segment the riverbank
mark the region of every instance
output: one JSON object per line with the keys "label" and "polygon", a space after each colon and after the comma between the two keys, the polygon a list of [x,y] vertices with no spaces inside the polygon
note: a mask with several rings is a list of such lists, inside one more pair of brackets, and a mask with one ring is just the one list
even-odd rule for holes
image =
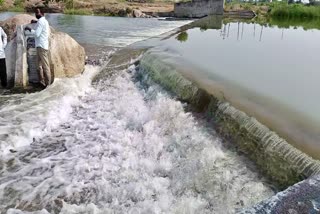
{"label": "riverbank", "polygon": [[258,20],[259,19],[275,18],[282,19],[293,19],[320,18],[320,6],[307,5],[301,4],[287,4],[286,2],[258,3],[242,3],[232,2],[230,3],[226,3],[224,9],[226,13],[235,12],[247,11],[251,11],[255,13]]}
{"label": "riverbank", "polygon": [[[151,17],[174,17],[174,1],[155,0],[125,1],[110,0],[96,1],[73,1],[73,5],[69,2],[63,3],[52,2],[45,6],[42,2],[36,0],[32,1],[17,1],[5,0],[0,7],[0,11],[21,12],[33,12],[34,8],[40,7],[47,13],[60,13],[76,15],[88,15],[107,16],[130,17],[142,17],[146,18]],[[256,17],[256,19],[261,20],[273,18],[282,19],[303,19],[320,18],[320,6],[299,4],[288,4],[285,2],[265,2],[261,3],[235,2],[230,2],[224,4],[224,11],[225,17],[247,18],[248,19]]]}
{"label": "riverbank", "polygon": [[173,16],[172,12],[173,12],[174,3],[170,1],[142,1],[138,2],[124,1],[115,1],[111,0],[101,1],[87,1],[89,2],[76,1],[71,5],[67,3],[49,3],[48,5],[44,5],[43,3],[35,1],[26,2],[20,1],[16,4],[12,1],[6,0],[0,7],[0,11],[19,12],[32,12],[36,8],[43,8],[44,12],[49,13],[60,13],[76,15],[87,15],[108,16],[131,17],[142,17]]}

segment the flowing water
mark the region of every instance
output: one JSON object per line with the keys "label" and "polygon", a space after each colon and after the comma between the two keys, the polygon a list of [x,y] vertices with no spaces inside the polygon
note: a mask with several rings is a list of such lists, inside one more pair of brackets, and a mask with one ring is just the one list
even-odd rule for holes
{"label": "flowing water", "polygon": [[[136,59],[127,59],[129,69],[121,69],[107,65],[108,73],[100,72],[99,79],[92,83],[93,77],[101,71],[101,67],[87,66],[83,75],[68,79],[57,79],[52,86],[40,92],[29,94],[0,95],[0,213],[18,214],[23,213],[204,213],[232,213],[254,204],[275,194],[272,186],[259,174],[257,169],[247,159],[236,153],[232,147],[227,149],[222,139],[203,121],[185,110],[186,104],[178,100],[160,86],[149,80],[143,69],[133,65]],[[187,23],[175,21],[171,22],[152,19],[137,19],[98,17],[67,16],[58,14],[47,16],[53,26],[68,33],[81,43],[101,47],[99,54],[106,55],[121,47],[173,29]],[[166,49],[174,61],[179,59],[175,56],[190,52],[178,52],[178,48],[189,43],[179,43],[187,36],[181,35],[178,41],[173,38],[169,39],[173,46]],[[221,30],[208,30],[204,41],[212,41],[217,49],[220,40]],[[191,42],[194,35],[202,35],[198,28],[188,31],[188,37]],[[203,55],[209,61],[214,59],[211,52]],[[194,45],[191,50],[196,54],[200,53]],[[230,33],[238,28],[230,27]],[[163,55],[162,45],[158,51]]]}
{"label": "flowing water", "polygon": [[17,154],[9,154],[2,159],[0,207],[3,211],[14,206],[17,210],[11,209],[7,213],[14,213],[19,210],[32,211],[45,209],[44,213],[183,213],[234,213],[235,209],[249,206],[272,195],[273,191],[266,184],[247,164],[245,160],[234,153],[226,150],[221,145],[221,141],[211,130],[200,124],[190,114],[185,112],[182,103],[173,99],[157,86],[146,87],[132,77],[136,71],[133,65],[129,70],[118,71],[111,77],[102,79],[94,85],[71,111],[68,120],[49,130],[40,137],[36,137],[31,145],[20,149]]}
{"label": "flowing water", "polygon": [[319,144],[320,138],[320,102],[317,98],[319,89],[318,81],[320,77],[319,69],[320,63],[316,56],[320,51],[320,31],[316,25],[315,28],[299,26],[291,27],[281,28],[276,26],[260,25],[255,23],[233,22],[223,24],[221,19],[213,17],[199,22],[195,27],[173,35],[157,44],[148,54],[173,66],[181,71],[200,87],[232,104],[267,125],[299,149],[318,159],[320,158],[320,148]]}

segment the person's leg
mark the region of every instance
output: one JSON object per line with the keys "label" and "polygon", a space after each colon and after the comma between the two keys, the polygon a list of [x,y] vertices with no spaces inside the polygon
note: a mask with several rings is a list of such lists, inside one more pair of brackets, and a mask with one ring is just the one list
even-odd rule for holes
{"label": "person's leg", "polygon": [[37,55],[38,67],[38,71],[40,84],[45,85],[44,76],[42,67],[41,54],[42,54],[41,52],[41,48],[37,48]]}
{"label": "person's leg", "polygon": [[7,86],[7,78],[6,63],[5,58],[1,59],[0,60],[0,72],[1,86],[4,88],[8,87]]}
{"label": "person's leg", "polygon": [[47,86],[51,84],[51,76],[49,60],[49,55],[48,50],[42,49],[42,47],[40,52],[41,52],[40,56],[42,65],[43,71],[45,77],[45,81]]}

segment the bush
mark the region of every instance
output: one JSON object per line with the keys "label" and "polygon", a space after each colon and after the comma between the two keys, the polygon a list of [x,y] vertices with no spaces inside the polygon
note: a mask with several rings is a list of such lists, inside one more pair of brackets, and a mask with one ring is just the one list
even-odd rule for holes
{"label": "bush", "polygon": [[313,18],[320,17],[320,7],[314,6],[307,6],[300,4],[290,4],[292,5],[278,4],[280,5],[275,5],[271,10],[271,16],[274,17],[294,18]]}
{"label": "bush", "polygon": [[14,6],[20,8],[22,8],[24,4],[24,1],[22,0],[15,0],[14,2]]}

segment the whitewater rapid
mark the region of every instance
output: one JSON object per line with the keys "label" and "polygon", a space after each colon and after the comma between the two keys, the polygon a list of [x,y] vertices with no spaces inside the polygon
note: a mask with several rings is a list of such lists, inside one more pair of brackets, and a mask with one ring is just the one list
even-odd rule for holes
{"label": "whitewater rapid", "polygon": [[[247,163],[246,159],[224,148],[221,140],[212,129],[196,119],[184,109],[185,105],[155,85],[147,86],[135,78],[137,72],[142,72],[133,65],[127,70],[115,71],[112,76],[103,78],[91,85],[91,79],[100,69],[96,67],[87,67],[85,75],[69,80],[59,80],[51,87],[39,93],[31,94],[21,98],[15,106],[9,99],[1,110],[1,117],[12,112],[7,118],[23,125],[18,128],[6,128],[14,134],[7,137],[5,148],[20,141],[31,143],[21,145],[15,153],[8,152],[0,158],[0,213],[18,214],[25,213],[43,214],[48,213],[172,213],[233,213],[242,208],[250,206],[273,195],[273,191],[264,179],[255,172],[254,168]],[[23,108],[29,108],[28,114],[18,112]],[[31,112],[41,109],[36,115]],[[59,90],[53,89],[59,86]]]}
{"label": "whitewater rapid", "polygon": [[45,90],[36,93],[26,94],[14,94],[0,95],[0,124],[1,128],[0,133],[0,157],[6,155],[11,150],[16,150],[21,147],[29,145],[35,140],[50,132],[51,129],[56,128],[60,124],[67,120],[72,111],[72,107],[78,103],[81,96],[83,96],[92,89],[91,83],[92,79],[98,72],[100,68],[87,65],[83,74],[73,78],[56,78],[53,84]]}

